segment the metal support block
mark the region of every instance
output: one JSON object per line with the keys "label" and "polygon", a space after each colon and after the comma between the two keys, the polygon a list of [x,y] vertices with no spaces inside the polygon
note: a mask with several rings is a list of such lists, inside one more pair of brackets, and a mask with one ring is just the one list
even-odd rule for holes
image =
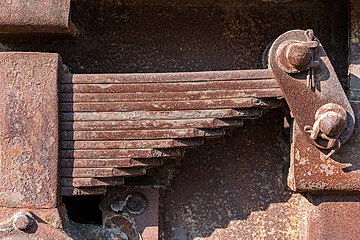
{"label": "metal support block", "polygon": [[58,203],[58,106],[57,90],[58,68],[60,61],[58,54],[36,53],[19,53],[0,53],[0,172],[0,207],[17,208],[44,209],[55,208]]}
{"label": "metal support block", "polygon": [[13,1],[5,0],[0,2],[0,34],[27,34],[38,33],[73,34],[76,32],[76,28],[72,23],[70,19],[70,0],[17,0]]}

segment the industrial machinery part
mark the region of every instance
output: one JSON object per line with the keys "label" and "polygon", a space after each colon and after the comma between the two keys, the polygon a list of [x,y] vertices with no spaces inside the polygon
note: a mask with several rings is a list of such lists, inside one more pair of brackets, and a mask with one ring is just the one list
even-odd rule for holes
{"label": "industrial machinery part", "polygon": [[[89,195],[106,195],[101,206],[105,218],[104,228],[92,229],[91,234],[99,239],[108,234],[116,235],[120,239],[132,239],[140,237],[153,240],[157,238],[158,212],[158,188],[124,187],[124,179],[145,175],[148,169],[160,167],[173,159],[181,158],[184,149],[202,146],[203,140],[223,136],[227,128],[242,127],[242,119],[260,117],[263,109],[279,107],[284,96],[294,118],[294,125],[289,185],[295,191],[360,190],[359,173],[342,170],[350,165],[341,163],[342,149],[352,144],[350,138],[355,128],[355,114],[339,82],[321,43],[310,31],[294,30],[281,35],[273,44],[269,53],[269,69],[204,72],[124,74],[72,74],[62,64],[58,54],[14,52],[0,52],[0,102],[1,118],[0,133],[1,165],[0,204],[0,237],[32,233],[31,237],[63,239],[70,239],[60,228],[59,222],[67,216],[61,205],[60,196]],[[113,195],[114,189],[121,189],[122,195]],[[356,111],[360,107],[354,103]]]}

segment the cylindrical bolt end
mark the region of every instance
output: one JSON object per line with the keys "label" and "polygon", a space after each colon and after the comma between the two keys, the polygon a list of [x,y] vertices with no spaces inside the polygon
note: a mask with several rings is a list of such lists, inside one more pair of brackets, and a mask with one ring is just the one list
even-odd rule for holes
{"label": "cylindrical bolt end", "polygon": [[18,230],[22,230],[23,231],[29,228],[33,223],[34,219],[32,215],[28,212],[19,212],[14,215],[12,219],[12,222],[14,229]]}

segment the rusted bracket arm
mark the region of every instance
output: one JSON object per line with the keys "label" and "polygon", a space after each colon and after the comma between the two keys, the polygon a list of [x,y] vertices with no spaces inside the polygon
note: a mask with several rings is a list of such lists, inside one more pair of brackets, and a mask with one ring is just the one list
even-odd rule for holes
{"label": "rusted bracket arm", "polygon": [[321,191],[360,191],[360,178],[358,169],[359,165],[357,157],[360,148],[358,142],[359,134],[354,134],[355,122],[355,115],[353,109],[359,113],[359,103],[353,102],[351,107],[327,55],[318,39],[314,36],[312,31],[293,30],[285,33],[275,40],[269,52],[269,64],[274,76],[278,83],[295,120],[293,126],[288,184],[291,189],[298,192]]}
{"label": "rusted bracket arm", "polygon": [[325,51],[319,40],[314,36],[312,30],[294,30],[285,33],[275,40],[269,52],[269,64],[293,115],[301,131],[306,137],[309,142],[318,148],[327,150],[327,157],[329,157],[341,147],[350,137],[354,130],[355,119],[354,113]]}

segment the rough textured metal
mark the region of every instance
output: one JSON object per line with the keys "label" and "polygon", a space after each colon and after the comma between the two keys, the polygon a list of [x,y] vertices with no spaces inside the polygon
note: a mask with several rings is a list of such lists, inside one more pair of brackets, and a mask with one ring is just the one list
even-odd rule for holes
{"label": "rough textured metal", "polygon": [[254,239],[306,239],[306,210],[308,206],[308,200],[302,195],[293,193],[287,188],[285,180],[285,172],[287,168],[287,157],[289,150],[289,145],[283,134],[283,117],[279,109],[266,112],[263,117],[255,120],[245,120],[244,126],[233,131],[226,138],[207,142],[203,147],[186,152],[181,165],[177,167],[177,171],[171,184],[161,190],[160,227],[160,235],[162,240],[175,239],[217,240]]}
{"label": "rough textured metal", "polygon": [[[354,134],[347,143],[340,149],[338,153],[326,159],[326,152],[319,151],[317,148],[309,143],[299,129],[299,128],[295,122],[294,126],[291,153],[291,162],[288,181],[289,185],[292,190],[301,192],[308,191],[360,191],[360,177],[358,169],[359,165],[358,157],[360,148],[358,145],[360,136],[358,131],[359,127],[356,123]],[[357,121],[359,119],[360,104],[356,102],[352,102],[352,106],[357,117]]]}
{"label": "rough textured metal", "polygon": [[0,34],[20,34],[25,33],[29,34],[40,33],[75,34],[76,29],[70,20],[70,0],[17,0],[11,1],[5,0],[0,2],[0,7],[1,11],[0,16]]}
{"label": "rough textured metal", "polygon": [[[272,72],[268,69],[261,70],[217,71],[208,72],[123,74],[72,74],[68,72],[61,78],[60,93],[60,139],[60,170],[62,193],[67,195],[76,194],[91,194],[91,191],[82,191],[83,188],[106,186],[112,186],[109,183],[91,180],[91,178],[128,177],[140,176],[146,173],[145,168],[159,167],[164,163],[161,159],[178,158],[182,156],[184,147],[191,147],[200,146],[205,138],[211,138],[225,135],[224,128],[243,126],[241,118],[252,117],[260,117],[262,108],[266,108],[279,106],[276,98],[281,96],[276,80],[272,78]],[[99,194],[102,190],[93,192]],[[77,187],[78,191],[72,189]]]}
{"label": "rough textured metal", "polygon": [[57,90],[58,68],[60,61],[58,54],[34,53],[8,53],[2,52],[0,56],[0,130],[0,207],[56,208],[58,197],[57,191],[58,185],[58,107]]}
{"label": "rough textured metal", "polygon": [[297,75],[291,75],[282,70],[278,63],[279,52],[283,43],[287,41],[299,41],[306,42],[307,40],[306,31],[298,30],[293,30],[285,33],[275,40],[269,52],[269,64],[281,88],[285,98],[293,115],[303,134],[308,136],[307,138],[310,142],[319,147],[323,145],[314,139],[311,139],[309,135],[305,130],[306,126],[313,126],[316,113],[318,109],[326,104],[331,103],[337,104],[344,108],[348,115],[347,129],[343,132],[339,138],[342,144],[348,140],[353,132],[355,121],[354,113],[348,101],[329,59],[320,42],[315,53],[315,57],[314,58],[320,62],[320,66],[315,70],[310,70],[315,72],[316,83],[313,89],[308,88],[306,83],[307,79],[307,73],[300,73]]}
{"label": "rough textured metal", "polygon": [[337,239],[356,240],[360,234],[360,231],[358,227],[360,215],[360,195],[321,196],[317,195],[313,195],[308,197],[312,204],[308,206],[306,221],[307,240],[320,240]]}
{"label": "rough textured metal", "polygon": [[62,221],[60,217],[59,213],[57,209],[44,209],[38,210],[30,209],[22,209],[0,208],[0,238],[6,240],[10,240],[27,239],[31,240],[48,239],[65,240],[69,240],[73,239],[66,234],[62,229]]}
{"label": "rough textured metal", "polygon": [[[159,199],[160,195],[158,189],[151,187],[128,187],[126,188],[114,188],[110,189],[107,196],[101,204],[104,216],[104,225],[109,228],[110,227],[118,228],[119,229],[129,236],[129,239],[136,239],[136,236],[140,235],[142,240],[155,240],[159,239],[159,210],[160,204]],[[130,225],[123,223],[129,223],[122,218],[128,219],[130,221]]]}

